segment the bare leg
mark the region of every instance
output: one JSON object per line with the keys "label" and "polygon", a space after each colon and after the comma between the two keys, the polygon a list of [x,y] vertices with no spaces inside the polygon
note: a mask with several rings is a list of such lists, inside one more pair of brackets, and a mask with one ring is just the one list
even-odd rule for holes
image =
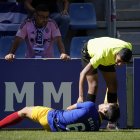
{"label": "bare leg", "polygon": [[[117,95],[117,83],[116,72],[102,72],[107,85],[106,95],[105,96],[104,103],[108,103],[109,101],[107,96],[109,95],[107,94],[111,94],[113,95],[109,96],[115,99],[112,99],[113,102],[117,102],[118,104],[118,99],[116,99],[114,98],[113,94],[115,94]],[[117,130],[118,129],[117,124],[119,123],[115,122],[108,122],[107,127],[107,129],[116,129]]]}
{"label": "bare leg", "polygon": [[96,94],[97,90],[97,88],[98,84],[97,86],[98,80],[97,82],[98,79],[97,74],[92,75],[94,74],[90,75],[88,75],[86,76],[88,84],[88,93],[91,94]]}
{"label": "bare leg", "polygon": [[25,107],[19,111],[18,110],[18,115],[23,118],[26,118],[24,117],[31,119],[32,109],[33,111],[34,106],[30,107]]}
{"label": "bare leg", "polygon": [[85,77],[87,78],[88,86],[87,100],[88,101],[90,101],[95,102],[96,98],[96,96],[98,85],[98,75],[96,74],[89,74]]}
{"label": "bare leg", "polygon": [[102,72],[104,78],[106,82],[107,87],[106,94],[104,102],[108,102],[109,98],[108,99],[108,94],[110,94],[112,98],[112,99],[109,100],[112,102],[117,102],[117,99],[115,99],[117,95],[117,83],[116,72]]}
{"label": "bare leg", "polygon": [[2,120],[0,122],[0,128],[6,127],[10,125],[14,125],[22,121],[24,117],[25,118],[26,117],[31,119],[32,108],[34,107],[26,107],[17,112],[15,112],[9,115]]}

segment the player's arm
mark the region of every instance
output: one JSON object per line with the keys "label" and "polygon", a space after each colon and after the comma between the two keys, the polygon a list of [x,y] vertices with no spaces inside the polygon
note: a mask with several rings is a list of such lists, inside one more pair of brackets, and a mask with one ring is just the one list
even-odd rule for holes
{"label": "player's arm", "polygon": [[11,48],[9,52],[5,57],[6,60],[10,61],[14,59],[15,57],[15,53],[19,45],[23,39],[20,37],[16,36],[13,43]]}
{"label": "player's arm", "polygon": [[79,97],[77,101],[78,102],[83,102],[84,100],[84,83],[86,76],[86,75],[91,73],[91,75],[93,71],[93,67],[91,63],[89,61],[89,64],[82,70],[80,74],[79,85]]}
{"label": "player's arm", "polygon": [[67,106],[67,110],[79,109],[84,108],[90,108],[95,107],[95,103],[94,103],[90,101],[85,101],[87,102],[77,103],[72,105],[68,107]]}

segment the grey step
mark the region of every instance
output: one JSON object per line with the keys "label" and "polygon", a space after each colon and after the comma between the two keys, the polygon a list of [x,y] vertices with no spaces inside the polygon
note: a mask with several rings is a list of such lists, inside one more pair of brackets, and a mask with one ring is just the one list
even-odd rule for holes
{"label": "grey step", "polygon": [[137,28],[135,27],[140,28],[140,21],[134,21],[136,20],[132,21],[116,21],[116,24],[117,28]]}
{"label": "grey step", "polygon": [[133,47],[132,51],[133,55],[140,55],[140,43],[138,44],[133,44],[132,43]]}
{"label": "grey step", "polygon": [[135,44],[139,44],[140,42],[140,32],[118,32],[118,37],[124,40]]}
{"label": "grey step", "polygon": [[[140,28],[140,21],[116,21],[116,27],[119,28],[124,28],[122,29],[129,28]],[[106,21],[97,21],[97,24],[98,28],[106,28],[107,26]]]}
{"label": "grey step", "polygon": [[121,9],[120,11],[120,9],[116,11],[117,19],[117,20],[122,21],[127,21],[131,20],[129,21],[134,20],[139,21],[140,19],[140,8],[138,9]]}
{"label": "grey step", "polygon": [[140,32],[120,32],[118,37],[123,40],[126,41],[130,42],[130,44],[131,42],[133,47],[132,51],[133,55],[140,55],[140,38],[139,40],[140,36]]}
{"label": "grey step", "polygon": [[119,9],[139,9],[140,7],[140,0],[116,0],[116,8]]}

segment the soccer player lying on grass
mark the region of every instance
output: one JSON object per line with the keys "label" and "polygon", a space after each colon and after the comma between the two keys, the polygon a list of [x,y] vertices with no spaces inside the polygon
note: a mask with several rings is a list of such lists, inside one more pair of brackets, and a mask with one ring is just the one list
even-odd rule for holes
{"label": "soccer player lying on grass", "polygon": [[0,128],[2,128],[19,123],[20,122],[25,118],[28,118],[34,121],[39,123],[48,131],[56,132],[57,131],[98,131],[101,125],[102,120],[116,121],[119,117],[120,116],[120,112],[118,104],[114,103],[112,103],[100,104],[98,107],[98,111],[96,108],[95,103],[94,103],[90,101],[85,101],[87,102],[73,104],[66,109],[68,110],[58,110],[42,106],[40,106],[26,107],[6,117],[2,120],[0,122]]}

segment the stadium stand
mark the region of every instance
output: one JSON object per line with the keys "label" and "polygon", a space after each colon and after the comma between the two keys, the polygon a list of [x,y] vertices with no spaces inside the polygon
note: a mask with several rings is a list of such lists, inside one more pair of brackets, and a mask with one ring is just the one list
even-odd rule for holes
{"label": "stadium stand", "polygon": [[69,8],[70,20],[70,28],[73,29],[92,29],[97,28],[96,18],[96,14],[94,4],[92,3],[71,3]]}
{"label": "stadium stand", "polygon": [[[22,3],[12,2],[0,2],[0,58],[3,58],[9,51],[12,44],[13,38],[14,40],[14,35],[15,35],[21,23],[27,16],[26,12]],[[16,57],[20,58],[24,58],[25,56],[25,43],[23,42],[20,46],[16,53]]]}
{"label": "stadium stand", "polygon": [[[72,2],[69,7],[70,21],[70,29],[73,30],[77,31],[78,34],[78,32],[80,33],[75,36],[77,37],[73,37],[72,35],[70,46],[70,56],[73,58],[80,58],[81,56],[81,48],[83,47],[84,43],[88,41],[91,37],[92,36],[89,36],[86,34],[87,30],[93,30],[97,29],[96,15],[95,6],[93,3],[89,2],[78,2],[76,3]],[[87,37],[85,36],[87,35]]]}
{"label": "stadium stand", "polygon": [[77,37],[73,37],[71,42],[70,49],[70,56],[73,58],[81,58],[81,49],[86,42],[90,39],[94,37],[90,36],[80,36],[82,37],[79,36]]}
{"label": "stadium stand", "polygon": [[1,37],[3,35],[15,35],[16,32],[20,24],[27,16],[26,12],[24,8],[23,3],[7,2],[0,2],[0,33]]}
{"label": "stadium stand", "polygon": [[[9,51],[11,47],[13,39],[14,39],[14,36],[2,36],[4,37],[0,37],[0,58],[4,58],[5,56]],[[16,52],[16,57],[19,58],[25,58],[25,52],[26,46],[25,42],[22,42],[19,47],[17,51]]]}
{"label": "stadium stand", "polygon": [[117,24],[116,26],[118,34],[118,38],[120,38],[126,41],[128,41],[132,43],[133,45],[133,55],[134,57],[138,55],[140,55],[140,38],[139,40],[140,32],[139,28],[140,26],[140,1],[138,0],[126,0],[120,1],[122,0],[117,0],[116,3],[117,22]]}

